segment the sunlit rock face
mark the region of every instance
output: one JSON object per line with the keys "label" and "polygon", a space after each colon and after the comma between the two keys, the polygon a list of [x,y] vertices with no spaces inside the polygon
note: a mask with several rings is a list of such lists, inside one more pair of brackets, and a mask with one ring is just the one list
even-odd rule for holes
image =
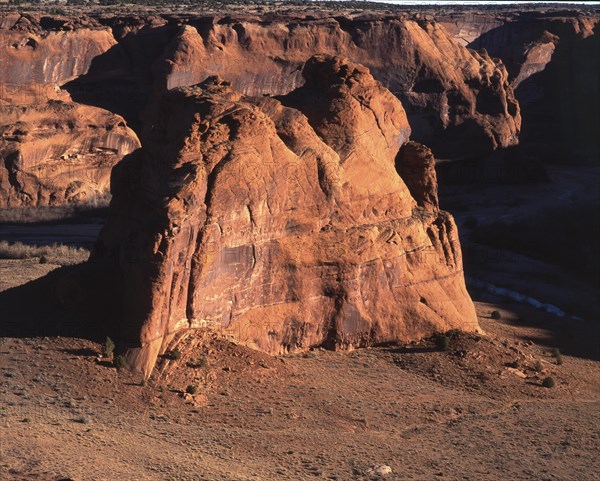
{"label": "sunlit rock face", "polygon": [[[368,67],[373,75],[402,101],[413,130],[413,138],[430,146],[436,155],[446,158],[484,155],[497,148],[515,144],[518,140],[520,116],[504,67],[486,55],[465,48],[438,23],[431,20],[412,20],[400,15],[369,14],[342,16],[306,16],[269,14],[263,17],[187,17],[127,16],[95,19],[22,16],[5,16],[0,19],[0,35],[2,54],[7,66],[0,74],[0,82],[9,86],[0,99],[13,103],[16,96],[45,96],[56,86],[64,87],[76,102],[102,107],[125,117],[131,125],[140,130],[145,117],[145,109],[163,90],[196,84],[214,74],[227,79],[237,91],[249,95],[284,95],[302,85],[301,66],[314,54],[339,55]],[[19,85],[18,94],[10,89]]]}
{"label": "sunlit rock face", "polygon": [[87,72],[94,59],[116,44],[110,29],[91,21],[62,20],[45,17],[38,18],[26,15],[6,15],[0,18],[0,159],[0,207],[22,207],[53,206],[81,203],[94,203],[107,198],[111,168],[125,155],[140,147],[135,133],[126,126],[123,118],[103,109],[73,102],[67,91],[59,86]]}
{"label": "sunlit rock face", "polygon": [[83,203],[93,203],[103,200],[108,195],[111,169],[123,156],[132,152],[140,146],[137,135],[126,126],[123,118],[102,109],[59,100],[52,100],[41,104],[10,106],[0,106],[0,158],[4,159],[0,167],[0,207],[23,207],[52,206]]}
{"label": "sunlit rock face", "polygon": [[[127,346],[128,365],[147,374],[174,334],[183,329],[208,326],[221,331],[250,346],[273,354],[319,346],[346,348],[387,341],[415,339],[451,328],[477,330],[476,312],[465,288],[457,230],[451,215],[438,210],[434,192],[421,193],[428,206],[422,208],[396,170],[400,150],[408,141],[410,129],[403,105],[362,66],[339,58],[317,55],[303,66],[303,86],[282,97],[249,97],[237,91],[228,83],[213,77],[198,85],[173,89],[163,97],[143,138],[143,148],[126,157],[113,171],[110,217],[93,251],[89,269],[101,265],[108,304],[112,305],[120,343]],[[427,166],[427,159],[416,162],[410,155],[412,165]],[[425,182],[424,189],[436,187],[432,182]]]}

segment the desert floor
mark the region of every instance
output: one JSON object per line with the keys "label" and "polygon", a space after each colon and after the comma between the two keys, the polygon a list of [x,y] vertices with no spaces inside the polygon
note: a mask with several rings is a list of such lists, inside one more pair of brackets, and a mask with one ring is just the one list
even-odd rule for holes
{"label": "desert floor", "polygon": [[[555,318],[543,311],[474,293],[483,335],[454,333],[447,351],[438,351],[431,340],[404,346],[384,346],[347,352],[316,351],[272,358],[204,332],[193,332],[179,340],[180,360],[161,359],[149,382],[117,370],[99,356],[102,346],[89,340],[63,337],[3,338],[0,347],[0,480],[247,480],[378,479],[373,468],[385,464],[393,470],[384,479],[413,480],[594,480],[600,470],[600,372],[598,323]],[[40,276],[54,267],[30,260],[0,261],[4,289]],[[554,388],[541,387],[541,380],[551,375],[557,383]],[[564,364],[558,365],[551,348],[560,348]],[[190,384],[199,387],[195,395],[183,393]],[[492,320],[489,313],[499,309],[503,319]]]}

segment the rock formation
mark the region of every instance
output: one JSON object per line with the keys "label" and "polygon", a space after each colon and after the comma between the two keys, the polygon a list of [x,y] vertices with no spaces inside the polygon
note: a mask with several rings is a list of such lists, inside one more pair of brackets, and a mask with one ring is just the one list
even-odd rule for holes
{"label": "rock formation", "polygon": [[435,160],[433,154],[430,149],[423,145],[413,141],[410,141],[402,146],[396,160],[396,169],[418,205],[430,211],[434,211],[439,210],[439,205],[437,187],[437,178],[435,168]]}
{"label": "rock formation", "polygon": [[373,14],[349,17],[272,15],[262,17],[169,17],[98,19],[110,25],[118,43],[94,61],[88,73],[69,83],[67,87],[75,100],[103,107],[125,116],[131,124],[143,121],[145,105],[159,92],[181,86],[193,85],[214,74],[232,82],[233,88],[247,95],[284,95],[302,84],[301,65],[313,54],[341,55],[368,67],[374,76],[402,101],[412,126],[415,139],[430,145],[436,154],[447,158],[484,155],[495,149],[517,143],[520,124],[519,107],[514,98],[504,67],[488,56],[479,54],[460,45],[438,24],[429,20],[410,20],[403,16]]}
{"label": "rock formation", "polygon": [[77,19],[63,20],[46,17],[36,18],[26,15],[8,15],[2,18],[0,34],[0,156],[0,207],[16,207],[91,202],[108,196],[111,168],[125,155],[140,147],[135,133],[126,127],[124,118],[100,108],[75,103],[60,85],[86,73],[93,60],[116,44],[110,29],[92,21],[86,22]]}
{"label": "rock formation", "polygon": [[174,334],[183,329],[209,326],[270,354],[314,347],[347,348],[394,340],[410,340],[452,328],[477,330],[475,310],[464,285],[461,254],[456,227],[450,214],[437,210],[429,156],[424,148],[409,144],[399,159],[408,159],[409,165],[423,165],[422,197],[428,208],[419,206],[394,167],[400,150],[408,141],[410,129],[402,104],[362,66],[326,55],[311,58],[302,69],[304,85],[281,97],[250,97],[236,91],[228,83],[213,77],[196,86],[176,88],[163,95],[143,137],[143,147],[127,157],[113,169],[111,212],[86,268],[102,278],[100,304],[115,314],[118,342],[127,347],[128,365],[147,374]]}
{"label": "rock formation", "polygon": [[516,96],[522,108],[523,122],[521,141],[523,147],[546,161],[574,163],[597,164],[600,157],[600,18],[598,13],[559,12],[554,14],[525,14],[506,20],[500,25],[485,32],[471,43],[471,47],[479,49],[485,48],[490,54],[501,58],[507,67]]}
{"label": "rock formation", "polygon": [[0,157],[3,161],[0,167],[0,207],[13,207],[51,205],[59,205],[69,203],[91,203],[108,195],[111,169],[122,157],[139,147],[139,142],[134,132],[127,128],[122,118],[103,109],[57,100],[52,100],[45,103],[26,106],[0,106]]}

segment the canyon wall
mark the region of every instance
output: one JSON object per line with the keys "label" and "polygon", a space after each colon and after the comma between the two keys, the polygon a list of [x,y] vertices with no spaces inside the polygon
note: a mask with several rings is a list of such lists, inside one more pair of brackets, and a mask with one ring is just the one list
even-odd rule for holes
{"label": "canyon wall", "polygon": [[[247,96],[235,90],[228,82],[212,77],[197,86],[173,88],[155,106],[143,137],[143,147],[127,157],[113,169],[111,212],[86,268],[102,279],[93,295],[103,308],[110,307],[117,316],[103,316],[114,321],[119,345],[126,347],[129,366],[148,374],[176,331],[196,327],[212,327],[246,344],[273,354],[316,347],[347,348],[389,341],[406,341],[454,328],[477,330],[475,310],[465,287],[458,234],[452,216],[439,210],[429,155],[423,146],[407,144],[410,128],[402,103],[362,66],[335,57],[316,56],[302,68],[303,85],[283,97]],[[395,168],[404,164],[412,184],[431,190],[414,198]]]}
{"label": "canyon wall", "polygon": [[567,11],[552,12],[507,13],[492,15],[466,15],[440,18],[440,22],[458,38],[466,32],[471,32],[469,47],[479,50],[484,49],[492,56],[500,58],[507,68],[514,91],[521,107],[522,127],[520,142],[528,153],[546,161],[565,163],[598,164],[600,157],[600,17],[599,12]]}
{"label": "canyon wall", "polygon": [[519,109],[509,85],[505,69],[485,54],[479,54],[460,45],[438,23],[427,20],[412,20],[400,15],[366,14],[341,17],[282,15],[269,14],[262,17],[202,17],[198,16],[122,17],[71,20],[19,18],[0,31],[9,65],[0,81],[10,84],[23,84],[30,77],[64,86],[76,101],[105,108],[123,116],[139,131],[143,122],[145,109],[158,92],[176,87],[196,84],[213,74],[232,82],[233,87],[247,95],[284,94],[302,85],[301,64],[314,54],[342,55],[369,68],[374,75],[404,103],[415,140],[427,143],[437,155],[448,157],[476,156],[517,143],[520,123]]}
{"label": "canyon wall", "polygon": [[14,15],[2,17],[0,33],[0,162],[0,207],[44,206],[105,201],[108,194],[111,169],[122,157],[140,147],[136,134],[127,127],[122,117],[100,108],[76,103],[59,86],[87,72],[93,60],[116,44],[110,29],[101,25],[43,17],[39,19],[27,16]]}

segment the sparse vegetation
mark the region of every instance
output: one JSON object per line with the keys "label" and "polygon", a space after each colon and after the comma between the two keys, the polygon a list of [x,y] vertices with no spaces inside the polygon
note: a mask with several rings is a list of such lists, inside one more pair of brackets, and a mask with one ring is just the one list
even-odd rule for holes
{"label": "sparse vegetation", "polygon": [[192,395],[196,394],[197,390],[197,386],[195,385],[188,385],[186,388],[185,392]]}
{"label": "sparse vegetation", "polygon": [[0,223],[9,224],[53,223],[56,222],[88,222],[95,219],[105,217],[105,210],[109,204],[110,200],[110,195],[95,198],[92,202],[74,205],[25,207],[13,208],[0,208]]}
{"label": "sparse vegetation", "polygon": [[562,354],[561,354],[559,349],[557,348],[553,348],[551,352],[552,356],[555,358],[557,366],[558,365],[562,365],[564,361],[563,362]]}
{"label": "sparse vegetation", "polygon": [[495,320],[500,320],[502,317],[501,313],[497,310],[493,310],[495,311],[492,311],[490,317]]}
{"label": "sparse vegetation", "polygon": [[201,356],[197,361],[189,361],[187,364],[188,367],[195,368],[202,368],[206,367],[208,363],[206,358],[205,356]]}
{"label": "sparse vegetation", "polygon": [[435,338],[435,340],[436,348],[441,351],[445,351],[449,349],[450,339],[447,335],[443,334],[438,334]]}
{"label": "sparse vegetation", "polygon": [[553,388],[555,385],[556,384],[554,379],[551,376],[547,376],[542,382],[542,386],[548,388]]}
{"label": "sparse vegetation", "polygon": [[535,373],[536,372],[542,372],[543,370],[544,369],[542,364],[541,361],[537,360],[534,366]]}
{"label": "sparse vegetation", "polygon": [[115,347],[115,344],[113,340],[109,337],[106,337],[106,339],[103,346],[103,356],[107,358],[112,358]]}
{"label": "sparse vegetation", "polygon": [[177,360],[181,359],[182,356],[180,351],[178,350],[180,349],[175,348],[169,352],[169,356],[168,357],[172,360]]}
{"label": "sparse vegetation", "polygon": [[72,265],[81,263],[87,261],[90,253],[87,249],[80,247],[76,247],[59,244],[53,244],[49,246],[37,246],[25,244],[18,242],[11,243],[7,241],[0,241],[0,259],[16,259],[39,258],[40,264],[44,264],[49,263],[61,265]]}
{"label": "sparse vegetation", "polygon": [[126,360],[124,356],[120,355],[115,358],[113,363],[115,367],[119,370],[124,369],[126,366]]}

